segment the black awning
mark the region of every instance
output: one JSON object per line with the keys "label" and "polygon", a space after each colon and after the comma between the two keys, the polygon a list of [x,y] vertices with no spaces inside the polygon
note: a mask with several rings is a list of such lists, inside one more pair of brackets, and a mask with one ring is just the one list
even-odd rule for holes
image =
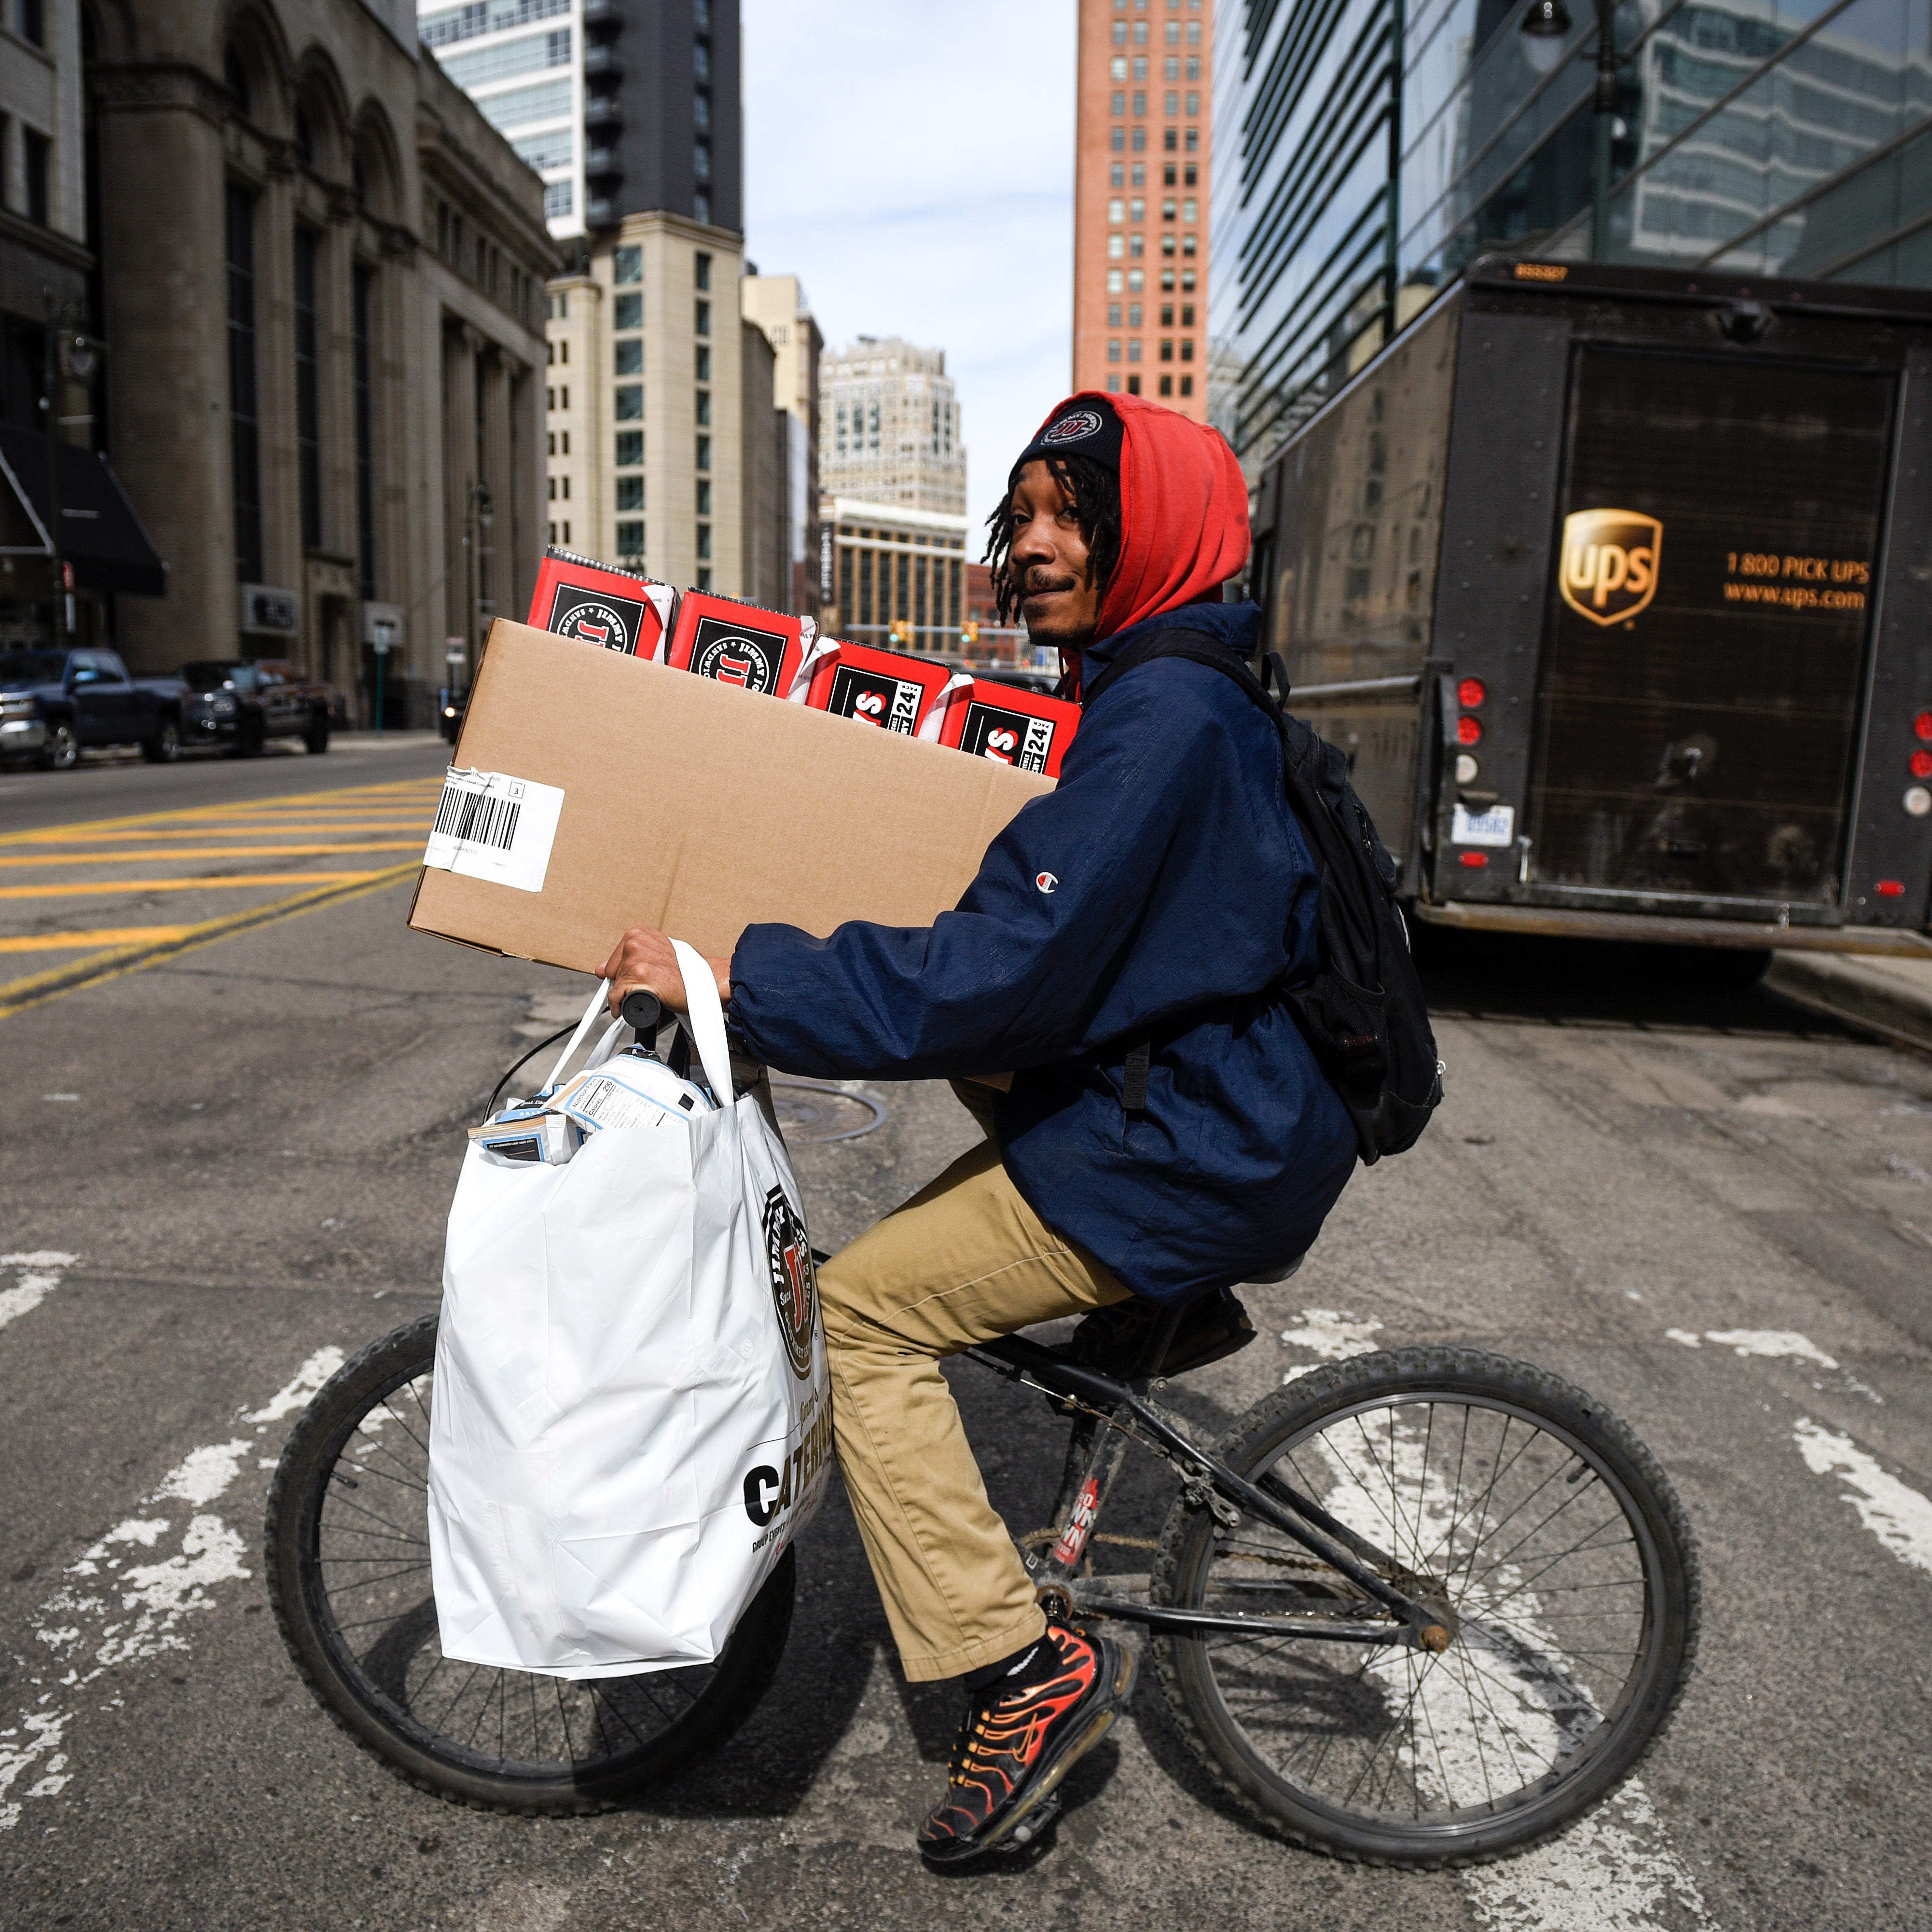
{"label": "black awning", "polygon": [[[76,584],[82,589],[156,596],[165,593],[167,571],[104,455],[62,442],[56,446],[60,518],[58,554],[73,565]],[[32,530],[24,542],[7,544],[15,554],[50,555],[53,547],[48,542],[50,505],[47,444],[45,437],[30,430],[0,424],[0,471]]]}

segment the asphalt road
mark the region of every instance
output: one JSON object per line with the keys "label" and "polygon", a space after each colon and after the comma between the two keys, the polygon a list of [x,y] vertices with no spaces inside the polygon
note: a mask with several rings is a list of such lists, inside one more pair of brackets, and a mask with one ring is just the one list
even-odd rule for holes
{"label": "asphalt road", "polygon": [[[1924,1927],[1932,1796],[1932,1060],[1839,1034],[1673,956],[1462,946],[1432,962],[1449,1100],[1417,1150],[1358,1175],[1300,1275],[1247,1295],[1264,1339],[1177,1393],[1203,1426],[1230,1418],[1300,1366],[1397,1340],[1472,1342],[1550,1365],[1625,1415],[1671,1470],[1702,1537],[1707,1612],[1702,1666],[1675,1729],[1635,1784],[1552,1846],[1498,1867],[1420,1876],[1354,1868],[1271,1842],[1227,1814],[1190,1768],[1150,1682],[1126,1724],[1072,1778],[1068,1813],[1042,1856],[1010,1868],[942,1877],[920,1868],[910,1834],[938,1793],[957,1706],[951,1691],[900,1682],[843,1501],[835,1497],[802,1539],[798,1617],[776,1686],[749,1724],[689,1780],[601,1819],[539,1823],[458,1809],[400,1784],[317,1713],[287,1664],[265,1602],[258,1529],[269,1468],[304,1392],[337,1358],[435,1302],[440,1231],[468,1120],[507,1063],[585,994],[584,982],[406,934],[406,884],[354,881],[332,899],[304,877],[404,862],[268,847],[403,844],[420,837],[441,749],[431,743],[250,764],[0,776],[0,855],[70,860],[8,873],[116,890],[4,900],[0,936],[202,926],[242,904],[274,916],[115,968],[0,1007],[8,1117],[0,1200],[0,1924],[134,1929],[460,1926],[500,1932],[613,1924],[872,1927],[958,1918],[1018,1926],[1482,1928],[1488,1932]],[[884,1119],[856,1138],[813,1140],[871,1110],[804,1091],[788,1095],[816,1241],[834,1248],[934,1172],[973,1133],[944,1088],[873,1089]],[[1038,1402],[969,1368],[956,1382],[997,1501],[1016,1523],[1046,1508],[1060,1442]],[[183,812],[174,857],[83,865],[128,819]],[[85,945],[0,957],[8,984],[116,950]],[[1108,1527],[1150,1534],[1166,1501],[1156,1478],[1132,1486]],[[273,876],[275,884],[143,886],[151,879]]]}

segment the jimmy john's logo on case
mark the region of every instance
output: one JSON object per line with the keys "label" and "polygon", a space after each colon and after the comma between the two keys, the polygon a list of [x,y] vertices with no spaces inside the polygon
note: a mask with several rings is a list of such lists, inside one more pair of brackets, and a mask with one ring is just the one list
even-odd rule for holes
{"label": "jimmy john's logo on case", "polygon": [[787,640],[783,634],[753,630],[731,620],[707,617],[698,620],[689,668],[700,676],[769,694],[775,694]]}
{"label": "jimmy john's logo on case", "polygon": [[566,584],[556,590],[548,627],[551,632],[627,654],[635,654],[645,606],[642,602],[611,597]]}
{"label": "jimmy john's logo on case", "polygon": [[1564,602],[1588,621],[1605,626],[1632,618],[1649,604],[1657,590],[1663,525],[1657,518],[1624,509],[1603,508],[1571,512],[1564,520],[1558,584]]}
{"label": "jimmy john's logo on case", "polygon": [[802,1380],[811,1376],[816,1298],[815,1269],[806,1228],[780,1186],[773,1186],[767,1194],[763,1219],[770,1281],[780,1331],[793,1372]]}
{"label": "jimmy john's logo on case", "polygon": [[889,730],[906,735],[916,734],[922,688],[919,682],[854,665],[840,665],[835,673],[826,708],[832,714],[860,718]]}
{"label": "jimmy john's logo on case", "polygon": [[962,725],[959,748],[970,755],[979,756],[1037,772],[1044,772],[1052,745],[1053,721],[974,701],[970,704]]}

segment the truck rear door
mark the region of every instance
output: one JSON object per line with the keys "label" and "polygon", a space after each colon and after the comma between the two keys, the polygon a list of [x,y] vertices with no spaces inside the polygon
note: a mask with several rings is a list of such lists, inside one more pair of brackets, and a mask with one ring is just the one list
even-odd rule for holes
{"label": "truck rear door", "polygon": [[1545,615],[1526,826],[1525,884],[1581,890],[1600,905],[1634,897],[1833,908],[1841,898],[1898,378],[1890,372],[1592,345],[1575,350],[1558,511],[1558,553]]}

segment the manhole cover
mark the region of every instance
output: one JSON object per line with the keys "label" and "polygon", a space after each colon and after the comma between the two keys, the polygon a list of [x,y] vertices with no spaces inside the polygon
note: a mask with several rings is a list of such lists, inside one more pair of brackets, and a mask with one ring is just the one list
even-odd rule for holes
{"label": "manhole cover", "polygon": [[832,1084],[794,1078],[774,1079],[771,1084],[773,1106],[780,1125],[788,1139],[806,1142],[831,1142],[857,1137],[875,1129],[886,1119],[886,1110],[880,1102]]}

